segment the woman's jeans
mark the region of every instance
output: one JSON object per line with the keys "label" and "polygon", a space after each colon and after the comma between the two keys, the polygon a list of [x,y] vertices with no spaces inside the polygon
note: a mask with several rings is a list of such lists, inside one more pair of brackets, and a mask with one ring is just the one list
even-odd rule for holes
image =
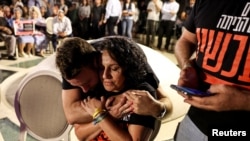
{"label": "woman's jeans", "polygon": [[122,35],[124,36],[128,36],[126,37],[132,38],[132,33],[133,23],[133,19],[123,19],[122,22]]}

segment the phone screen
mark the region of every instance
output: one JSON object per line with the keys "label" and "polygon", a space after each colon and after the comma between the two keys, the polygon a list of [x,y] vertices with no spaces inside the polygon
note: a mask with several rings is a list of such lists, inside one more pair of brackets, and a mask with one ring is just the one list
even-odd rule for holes
{"label": "phone screen", "polygon": [[181,92],[187,95],[200,96],[211,96],[212,94],[208,92],[205,92],[200,90],[189,88],[176,85],[172,84],[171,83],[170,87],[179,92]]}

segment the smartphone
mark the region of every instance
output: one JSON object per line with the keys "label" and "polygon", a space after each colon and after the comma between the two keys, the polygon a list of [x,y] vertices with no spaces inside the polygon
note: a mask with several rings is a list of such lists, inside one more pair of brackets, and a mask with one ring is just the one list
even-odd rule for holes
{"label": "smartphone", "polygon": [[199,90],[186,87],[179,86],[177,85],[171,84],[170,87],[179,92],[181,92],[187,95],[198,96],[202,97],[205,96],[211,96],[212,94],[208,92],[206,92]]}

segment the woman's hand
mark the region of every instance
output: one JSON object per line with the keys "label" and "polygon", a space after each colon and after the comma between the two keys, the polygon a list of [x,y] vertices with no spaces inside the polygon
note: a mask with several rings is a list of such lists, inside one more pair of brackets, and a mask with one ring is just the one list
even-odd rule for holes
{"label": "woman's hand", "polygon": [[92,98],[88,97],[81,102],[81,104],[84,109],[85,110],[92,116],[94,113],[96,109],[105,109],[105,99],[102,95],[101,100],[95,99],[97,98]]}

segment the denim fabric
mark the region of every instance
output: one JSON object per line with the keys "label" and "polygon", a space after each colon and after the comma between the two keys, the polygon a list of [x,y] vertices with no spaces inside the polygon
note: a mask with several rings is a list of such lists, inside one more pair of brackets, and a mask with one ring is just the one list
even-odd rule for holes
{"label": "denim fabric", "polygon": [[175,135],[175,139],[173,140],[178,141],[208,141],[208,137],[199,130],[191,120],[188,116],[185,116],[185,117],[181,122],[179,125],[179,126],[176,131]]}
{"label": "denim fabric", "polygon": [[126,37],[132,38],[132,33],[133,23],[133,19],[123,19],[122,22],[122,35],[124,36],[128,36]]}

